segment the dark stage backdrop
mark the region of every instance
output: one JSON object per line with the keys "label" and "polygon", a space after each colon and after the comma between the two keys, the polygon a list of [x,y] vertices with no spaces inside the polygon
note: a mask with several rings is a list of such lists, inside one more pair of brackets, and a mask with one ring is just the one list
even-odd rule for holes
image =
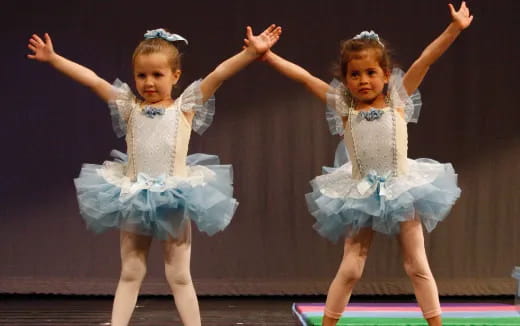
{"label": "dark stage backdrop", "polygon": [[[95,235],[87,231],[78,213],[73,182],[83,162],[102,163],[113,148],[125,151],[124,142],[113,135],[108,108],[94,94],[52,70],[49,66],[25,59],[27,41],[32,33],[50,32],[57,52],[90,68],[109,81],[119,78],[131,83],[130,59],[133,49],[147,29],[166,27],[186,37],[191,42],[186,52],[180,89],[211,71],[218,63],[240,50],[246,24],[258,32],[271,23],[283,24],[284,34],[274,50],[325,80],[331,80],[331,65],[336,57],[339,41],[367,29],[375,30],[392,44],[397,62],[407,68],[427,44],[443,31],[450,21],[447,1],[239,1],[112,1],[108,0],[50,1],[12,1],[3,4],[0,22],[2,71],[0,81],[3,104],[0,119],[0,293],[114,294],[120,268],[118,232]],[[189,151],[219,154],[223,163],[233,163],[235,175],[235,193],[241,204],[228,230],[211,238],[198,233],[194,235],[192,273],[199,294],[223,295],[270,294],[324,294],[340,262],[343,245],[330,243],[313,232],[313,219],[306,209],[304,194],[310,191],[309,180],[321,172],[321,166],[332,164],[334,149],[340,139],[329,135],[322,104],[304,89],[263,64],[256,63],[225,83],[217,93],[217,112],[215,122],[203,137],[193,136]],[[470,1],[470,6],[476,17],[473,24],[432,68],[421,87],[424,104],[419,124],[409,126],[409,157],[430,157],[442,162],[452,162],[458,173],[462,194],[449,217],[426,239],[430,262],[442,295],[514,294],[514,283],[510,276],[513,265],[520,265],[520,145],[518,97],[519,59],[518,17],[520,2],[515,0],[491,1]],[[403,269],[396,239],[377,235],[362,280],[355,289],[357,294],[390,294],[413,293]],[[149,271],[141,293],[166,294],[170,292],[163,275],[160,247],[155,242],[149,258]]]}

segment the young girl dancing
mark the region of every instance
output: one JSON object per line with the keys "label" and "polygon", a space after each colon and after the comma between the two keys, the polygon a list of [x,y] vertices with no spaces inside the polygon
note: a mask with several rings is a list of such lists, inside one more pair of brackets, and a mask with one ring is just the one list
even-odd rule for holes
{"label": "young girl dancing", "polygon": [[191,129],[202,134],[211,123],[214,113],[214,93],[223,82],[263,54],[276,42],[281,32],[280,28],[273,25],[256,37],[248,26],[246,35],[251,46],[222,63],[204,79],[193,82],[176,100],[170,96],[181,75],[180,56],[177,42],[189,43],[184,38],[161,29],[147,31],[144,39],[135,49],[132,59],[135,87],[141,98],[136,97],[127,85],[117,80],[112,86],[92,71],[57,54],[54,50],[50,35],[44,34],[44,40],[33,34],[27,47],[34,53],[27,57],[47,63],[70,78],[88,87],[109,104],[115,131],[120,136],[126,135],[128,156],[115,151],[116,161],[107,161],[103,165],[85,164],[75,182],[81,214],[89,228],[98,233],[115,226],[121,229],[120,238],[122,269],[114,300],[111,326],[128,325],[135,306],[139,289],[146,272],[146,261],[152,237],[160,239],[164,250],[165,275],[172,291],[181,320],[185,326],[196,326],[201,324],[198,304],[190,273],[191,226],[189,220],[193,220],[199,229],[211,235],[225,228],[231,220],[238,203],[232,196],[232,177],[230,165],[218,165],[218,157],[201,154],[187,156]]}
{"label": "young girl dancing", "polygon": [[[328,104],[327,119],[334,134],[343,135],[351,161],[327,174],[316,177],[312,182],[313,192],[306,195],[310,211],[317,221],[314,226],[321,235],[335,241],[345,235],[344,254],[338,272],[329,288],[323,322],[324,326],[335,325],[342,314],[351,294],[354,285],[361,276],[374,232],[397,235],[404,259],[404,267],[412,282],[417,300],[429,325],[441,325],[441,312],[436,284],[429,267],[425,251],[422,224],[430,231],[447,215],[460,193],[456,183],[457,178],[451,164],[443,164],[427,159],[412,160],[407,158],[407,122],[417,122],[420,106],[420,99],[417,89],[429,68],[448,48],[461,32],[471,24],[472,18],[466,5],[463,1],[458,12],[449,4],[452,21],[445,31],[427,47],[406,73],[392,68],[386,45],[374,32],[365,31],[351,39],[341,43],[338,78],[328,85],[298,66],[268,51],[263,59],[283,74],[301,83],[320,99]],[[251,42],[245,39],[246,46]]]}

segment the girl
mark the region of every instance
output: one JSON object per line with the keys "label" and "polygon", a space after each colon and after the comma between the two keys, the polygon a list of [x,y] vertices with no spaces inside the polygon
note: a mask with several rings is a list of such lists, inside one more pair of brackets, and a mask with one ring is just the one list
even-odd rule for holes
{"label": "girl", "polygon": [[[393,70],[385,43],[373,32],[364,32],[341,44],[338,79],[328,85],[298,66],[268,51],[263,59],[283,74],[306,86],[311,92],[328,105],[327,119],[334,134],[342,134],[352,161],[327,174],[319,176],[312,181],[313,192],[306,196],[310,211],[317,221],[314,227],[321,235],[333,240],[345,235],[344,255],[337,274],[329,288],[323,322],[324,326],[336,325],[350,296],[354,285],[361,276],[374,231],[397,235],[404,258],[404,267],[413,284],[417,300],[429,325],[441,325],[441,312],[436,285],[427,262],[421,221],[429,232],[446,216],[461,192],[456,183],[456,175],[451,165],[425,159],[413,160],[407,158],[407,122],[417,122],[420,105],[420,100],[417,89],[429,68],[448,48],[463,30],[471,24],[472,18],[466,5],[463,1],[458,12],[449,4],[452,21],[445,31],[428,46],[405,74],[398,70]],[[246,46],[251,42],[245,39]]]}
{"label": "girl", "polygon": [[201,324],[198,304],[189,269],[191,241],[190,219],[194,221],[200,230],[211,235],[225,228],[231,220],[238,203],[232,196],[231,166],[218,164],[218,157],[200,154],[186,157],[191,129],[201,134],[211,123],[214,113],[214,93],[223,82],[260,56],[276,42],[281,32],[280,28],[273,25],[257,36],[253,36],[251,28],[247,28],[247,39],[251,46],[220,64],[216,69],[203,79],[193,83],[175,100],[170,96],[181,75],[180,56],[176,43],[180,42],[189,43],[184,38],[161,29],[149,31],[135,50],[132,58],[135,87],[141,98],[136,98],[128,86],[117,80],[112,86],[92,71],[59,55],[54,51],[50,36],[45,33],[44,40],[33,34],[27,45],[32,52],[28,58],[45,62],[72,79],[88,87],[109,104],[116,133],[121,136],[126,134],[128,156],[116,152],[117,161],[101,165],[85,164],[75,182],[80,210],[89,228],[98,233],[112,227],[120,228],[122,270],[113,305],[111,326],[128,325],[135,306],[139,289],[146,272],[146,260],[152,237],[162,240],[166,278],[172,290],[183,326],[196,326]]}

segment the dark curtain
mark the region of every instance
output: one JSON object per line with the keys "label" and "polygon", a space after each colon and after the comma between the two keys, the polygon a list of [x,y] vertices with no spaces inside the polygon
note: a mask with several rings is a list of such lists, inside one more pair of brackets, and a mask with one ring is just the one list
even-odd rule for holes
{"label": "dark curtain", "polygon": [[[186,37],[191,42],[185,53],[180,89],[211,71],[219,62],[240,51],[246,24],[258,32],[271,23],[281,24],[285,30],[274,50],[328,82],[332,77],[331,66],[336,58],[340,40],[372,28],[391,44],[396,62],[405,69],[450,22],[447,1],[228,1],[17,1],[3,4],[0,22],[2,39],[0,86],[3,102],[0,123],[0,293],[114,294],[119,272],[119,238],[117,230],[97,236],[86,230],[78,211],[73,182],[83,162],[102,163],[113,148],[125,151],[124,142],[113,135],[107,106],[87,89],[77,85],[45,65],[25,59],[27,41],[32,33],[50,32],[57,52],[90,68],[109,81],[119,78],[132,84],[130,62],[132,51],[146,30],[163,26]],[[222,162],[234,164],[236,195],[241,204],[228,230],[211,238],[195,232],[192,256],[192,274],[199,294],[324,294],[341,260],[342,244],[332,244],[318,236],[312,228],[313,219],[306,209],[304,194],[310,191],[309,181],[333,161],[334,150],[340,139],[329,134],[322,104],[305,90],[259,61],[228,81],[217,92],[217,114],[213,126],[201,137],[193,135],[189,151],[219,154]],[[418,125],[409,125],[409,157],[430,157],[442,162],[452,162],[458,174],[462,195],[450,215],[426,240],[429,259],[442,295],[514,294],[512,267],[520,264],[520,147],[518,91],[520,37],[517,31],[520,2],[514,0],[469,2],[475,17],[473,24],[431,69],[421,86],[424,105]],[[377,235],[356,294],[390,294],[413,293],[403,269],[396,239]],[[158,294],[170,293],[163,275],[160,246],[155,242],[150,253],[148,274],[141,293]]]}

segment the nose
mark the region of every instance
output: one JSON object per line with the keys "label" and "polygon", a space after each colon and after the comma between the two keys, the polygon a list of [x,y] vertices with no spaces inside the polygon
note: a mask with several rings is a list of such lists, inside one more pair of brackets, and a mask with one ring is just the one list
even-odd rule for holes
{"label": "nose", "polygon": [[367,84],[368,82],[368,76],[365,74],[361,74],[360,79],[360,84]]}
{"label": "nose", "polygon": [[148,85],[152,85],[153,83],[153,79],[151,77],[147,76],[144,81],[144,84],[148,86]]}

